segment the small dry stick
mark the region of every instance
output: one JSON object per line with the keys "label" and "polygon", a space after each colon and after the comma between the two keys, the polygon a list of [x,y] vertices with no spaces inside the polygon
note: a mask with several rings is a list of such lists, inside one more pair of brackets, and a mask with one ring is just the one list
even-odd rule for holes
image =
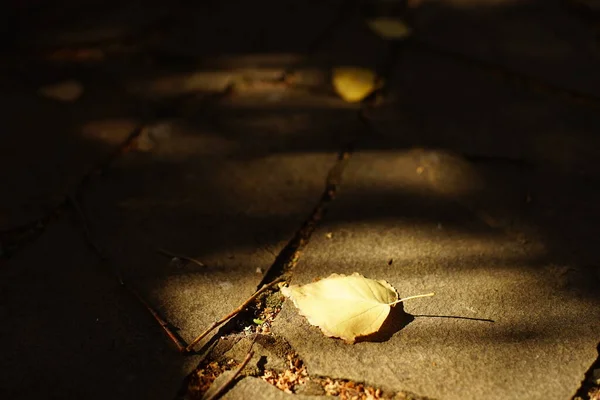
{"label": "small dry stick", "polygon": [[205,337],[213,330],[233,317],[243,310],[253,301],[259,296],[267,290],[271,288],[276,285],[276,284],[285,280],[285,277],[280,277],[265,285],[257,291],[249,298],[242,304],[230,313],[218,321],[213,323],[203,332],[187,346],[185,350],[188,352],[192,351],[194,346]]}
{"label": "small dry stick", "polygon": [[181,255],[175,254],[164,249],[156,249],[159,253],[172,258],[177,258],[188,262],[193,263],[201,267],[205,267],[206,265],[200,261],[196,259],[183,255]]}
{"label": "small dry stick", "polygon": [[145,300],[136,290],[131,287],[126,285],[123,282],[123,286],[135,297],[140,301],[158,323],[167,335],[176,346],[179,352],[183,354],[186,350],[186,347],[180,343],[180,341],[177,337],[172,331],[169,327],[167,322],[163,319],[160,316]]}
{"label": "small dry stick", "polygon": [[253,357],[254,353],[251,346],[250,350],[243,361],[235,371],[232,376],[217,389],[207,400],[212,400],[216,399],[222,395],[225,391],[229,385],[233,382]]}

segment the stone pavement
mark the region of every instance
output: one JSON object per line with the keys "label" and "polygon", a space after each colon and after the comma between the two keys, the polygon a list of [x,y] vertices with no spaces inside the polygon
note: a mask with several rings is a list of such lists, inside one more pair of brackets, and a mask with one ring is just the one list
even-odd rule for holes
{"label": "stone pavement", "polygon": [[[599,56],[593,26],[555,4],[491,5],[481,2],[426,2],[413,12],[414,37],[404,45],[388,80],[389,95],[378,108],[367,110],[367,125],[358,118],[358,106],[343,103],[329,89],[329,66],[349,64],[376,69],[386,57],[387,45],[366,29],[361,19],[352,13],[338,25],[330,25],[345,8],[342,0],[303,5],[270,1],[256,5],[232,0],[222,4],[92,2],[86,10],[64,1],[53,13],[30,13],[39,29],[20,33],[13,52],[3,54],[1,168],[6,194],[0,201],[0,338],[7,348],[0,359],[0,398],[198,398],[228,382],[252,345],[254,354],[222,398],[311,398],[335,395],[341,398],[530,399],[569,399],[575,395],[596,359],[600,334],[600,260],[594,246],[600,234],[599,109],[600,105]],[[273,311],[262,328],[252,321],[265,306],[254,306],[200,341],[194,355],[180,355],[132,289],[163,318],[180,342],[186,343],[253,295],[268,270],[271,277],[286,272],[290,283],[303,284],[338,272],[388,280],[404,296],[434,291],[437,295],[395,307],[386,338],[350,345],[324,336],[275,292],[265,302]],[[85,92],[74,102],[61,102],[39,95],[38,88],[69,79],[81,82]],[[290,67],[297,69],[296,86],[277,80]],[[84,48],[83,60],[58,50]],[[312,41],[330,26],[335,27],[321,43]],[[165,257],[160,248],[179,256]]]}

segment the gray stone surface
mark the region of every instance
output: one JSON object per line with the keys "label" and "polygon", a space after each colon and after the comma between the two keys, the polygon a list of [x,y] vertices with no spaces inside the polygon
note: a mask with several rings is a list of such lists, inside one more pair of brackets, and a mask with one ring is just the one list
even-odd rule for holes
{"label": "gray stone surface", "polygon": [[51,73],[30,71],[26,67],[19,77],[5,75],[2,79],[5,89],[0,97],[0,114],[2,135],[0,135],[0,178],[2,182],[2,191],[11,195],[0,198],[0,232],[34,221],[44,216],[64,200],[66,195],[72,192],[82,177],[115,150],[135,128],[137,117],[131,97],[126,95],[114,82],[96,77],[94,82],[83,78],[84,94],[80,99],[72,103],[63,103],[42,97],[36,93],[38,86],[59,82],[65,79],[79,78],[77,76]]}
{"label": "gray stone surface", "polygon": [[[152,127],[141,136],[137,150],[122,157],[114,167],[87,192],[83,204],[100,242],[119,266],[126,279],[134,282],[169,321],[179,328],[179,334],[188,342],[210,324],[228,313],[251,295],[280,250],[284,246],[311,211],[322,192],[326,175],[335,162],[335,152],[307,153],[295,145],[296,138],[303,135],[303,130],[296,129],[294,115],[280,118],[280,125],[265,133],[240,127],[223,134],[218,130],[191,120],[169,121]],[[197,258],[207,266],[202,267],[192,264],[178,267],[157,253],[158,248]],[[328,134],[325,128],[313,122],[313,132],[321,132],[325,141]],[[290,143],[278,152],[269,148],[278,141]]]}
{"label": "gray stone surface", "polygon": [[[243,70],[245,76],[272,77],[299,61],[304,61],[302,52],[307,50],[311,41],[335,18],[340,2],[304,7],[291,2],[267,2],[259,5],[230,0],[227,4],[205,3],[192,4],[155,2],[92,2],[84,7],[75,2],[63,1],[52,9],[25,4],[15,8],[15,24],[23,18],[30,29],[20,30],[15,40],[19,47],[36,49],[35,57],[9,53],[3,56],[3,92],[0,103],[3,134],[0,138],[0,167],[4,190],[13,194],[0,200],[0,230],[7,230],[37,220],[62,201],[84,174],[118,146],[132,130],[141,115],[146,116],[148,99],[191,92],[214,92],[222,89]],[[65,104],[40,97],[36,92],[39,87],[67,80],[78,80],[84,87],[83,97],[75,102]],[[62,48],[75,49],[79,46],[98,52],[105,60],[88,64],[53,63],[43,58]],[[270,56],[277,61],[268,68],[261,67],[261,58]],[[223,63],[218,60],[229,57],[232,61]],[[247,61],[239,63],[246,55]]]}
{"label": "gray stone surface", "polygon": [[[178,328],[178,334],[188,342],[213,322],[231,311],[251,295],[277,254],[311,211],[322,192],[328,171],[335,162],[336,154],[330,151],[310,153],[297,144],[308,126],[296,130],[293,116],[280,117],[279,129],[271,129],[268,138],[250,137],[259,131],[234,131],[228,136],[199,125],[193,120],[166,121],[150,126],[142,133],[133,151],[124,155],[102,176],[96,177],[80,200],[94,240],[110,259],[109,264],[100,266],[83,241],[83,226],[74,228],[63,220],[51,226],[36,245],[7,264],[2,292],[5,316],[2,335],[14,350],[5,358],[7,373],[1,386],[9,398],[29,398],[45,391],[89,398],[163,398],[173,395],[194,361],[180,356],[142,306],[130,297],[123,306],[119,296],[128,297],[111,274],[114,267],[171,323]],[[156,254],[159,247],[200,259],[206,266],[182,265]],[[328,123],[320,126],[309,116],[315,134],[328,142]],[[269,151],[271,138],[280,141],[280,153]],[[39,383],[24,389],[21,378],[26,376]],[[89,385],[92,380],[101,382],[102,389]],[[37,331],[47,331],[37,339]]]}
{"label": "gray stone surface", "polygon": [[[557,85],[587,93],[598,95],[600,91],[600,81],[596,72],[600,67],[599,50],[595,28],[589,20],[571,12],[565,6],[566,2],[535,1],[531,2],[498,1],[491,4],[487,0],[458,2],[446,1],[430,2],[426,0],[423,5],[414,11],[414,23],[420,39],[445,49],[458,52],[484,61],[493,63]],[[451,3],[459,3],[457,7]]]}
{"label": "gray stone surface", "polygon": [[154,399],[172,398],[181,385],[182,378],[189,372],[191,358],[187,359],[178,354],[166,341],[163,334],[143,307],[124,290],[111,275],[106,265],[101,264],[82,239],[80,228],[67,218],[50,226],[41,238],[24,253],[19,254],[3,267],[0,273],[0,338],[6,346],[0,359],[0,397],[14,399],[48,398],[125,399],[137,398]]}
{"label": "gray stone surface", "polygon": [[[552,263],[553,243],[544,243],[544,236],[531,237],[526,245],[485,224],[457,200],[461,196],[451,195],[416,170],[423,165],[414,153],[364,151],[353,155],[340,194],[323,224],[316,232],[294,273],[293,283],[302,284],[330,274],[359,272],[370,278],[387,280],[404,296],[435,291],[436,297],[407,302],[404,308],[414,319],[400,315],[395,323],[399,327],[407,325],[387,340],[346,345],[342,341],[328,338],[299,315],[290,302],[286,302],[273,327],[274,333],[284,336],[305,361],[309,374],[351,379],[394,390],[402,390],[442,399],[567,399],[577,390],[585,372],[596,356],[600,316],[598,298],[593,289],[591,272],[574,257],[559,266]],[[441,162],[437,173],[452,171],[452,166]],[[471,177],[465,173],[453,176],[457,182]],[[493,319],[493,323],[468,318]]]}
{"label": "gray stone surface", "polygon": [[[84,5],[68,0],[49,13],[45,6],[16,13],[10,31],[26,17],[28,30],[19,30],[17,45],[36,50],[28,54],[2,54],[0,172],[7,196],[0,198],[0,232],[40,218],[70,194],[83,175],[121,144],[142,117],[158,118],[144,130],[131,151],[120,158],[103,176],[96,176],[79,201],[95,241],[111,259],[102,265],[83,241],[83,227],[70,211],[49,226],[38,241],[4,264],[0,276],[0,337],[8,348],[0,362],[0,398],[158,398],[172,397],[198,358],[181,358],[143,307],[118,285],[110,270],[114,267],[189,341],[212,322],[228,313],[254,291],[264,272],[316,204],[337,151],[365,131],[356,120],[356,105],[343,104],[327,86],[330,65],[380,66],[386,47],[355,16],[345,21],[309,60],[301,53],[335,17],[341,0],[303,6],[290,2],[136,2],[94,2]],[[595,239],[600,236],[597,111],[542,94],[526,94],[504,79],[495,79],[475,67],[416,47],[405,49],[391,82],[391,95],[379,110],[370,112],[375,129],[352,158],[337,200],[311,241],[294,273],[294,284],[331,274],[357,272],[392,283],[403,296],[435,290],[437,297],[412,301],[403,307],[412,317],[398,313],[391,328],[399,331],[377,343],[346,344],[325,337],[286,303],[272,330],[287,339],[305,362],[310,374],[350,379],[381,387],[445,399],[567,399],[573,394],[596,355],[600,316],[597,288],[600,271]],[[598,93],[598,60],[591,29],[552,5],[483,7],[474,0],[470,7],[452,7],[444,0],[415,10],[415,27],[419,39],[581,91]],[[243,77],[274,78],[294,63],[303,66],[298,90],[242,83],[234,95],[218,99],[209,96]],[[59,46],[99,48],[105,62],[80,65],[40,63],[39,57]],[[37,96],[39,86],[76,78],[84,86],[84,96],[72,103],[61,103]],[[224,398],[285,398],[290,396],[253,377],[241,378]],[[202,260],[206,267],[175,262],[156,253],[158,247]],[[282,366],[281,354],[268,346],[256,346],[274,369]],[[226,355],[243,359],[245,340]],[[197,94],[184,101],[168,102],[181,94]]]}
{"label": "gray stone surface", "polygon": [[280,372],[289,368],[289,362],[286,355],[293,353],[293,349],[284,341],[277,337],[272,335],[260,335],[255,340],[253,335],[249,335],[238,339],[233,346],[222,356],[227,360],[232,359],[239,363],[243,361],[251,347],[254,354],[243,373],[246,375],[256,375],[260,364],[260,369],[273,370]]}
{"label": "gray stone surface", "polygon": [[502,167],[517,167],[510,160],[534,163],[536,168],[554,168],[561,172],[578,173],[585,170],[592,174],[595,169],[595,158],[600,147],[597,132],[600,122],[596,108],[570,102],[550,94],[534,93],[526,88],[512,85],[503,79],[497,79],[478,69],[432,54],[409,48],[404,51],[402,59],[394,70],[391,91],[394,100],[371,112],[370,116],[374,120],[377,133],[383,140],[367,143],[372,148],[410,148],[415,146],[446,149],[469,155],[497,158],[495,164]]}

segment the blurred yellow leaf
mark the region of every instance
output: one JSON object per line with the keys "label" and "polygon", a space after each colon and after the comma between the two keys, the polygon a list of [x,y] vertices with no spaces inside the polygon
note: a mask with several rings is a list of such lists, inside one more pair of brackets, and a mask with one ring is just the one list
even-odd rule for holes
{"label": "blurred yellow leaf", "polygon": [[338,337],[349,343],[354,343],[356,338],[369,335],[378,331],[388,316],[392,306],[410,298],[429,296],[434,294],[414,296],[398,300],[398,295],[396,291],[390,284],[383,280],[375,280],[366,278],[358,273],[354,273],[350,276],[335,274],[319,281],[301,286],[293,285],[281,289],[283,295],[291,299],[301,314],[313,325],[318,326],[325,335],[331,337]]}
{"label": "blurred yellow leaf", "polygon": [[374,19],[367,20],[367,25],[379,36],[384,39],[401,39],[407,37],[411,34],[411,29],[402,20],[395,18],[376,18]]}
{"label": "blurred yellow leaf", "polygon": [[84,90],[82,84],[77,81],[73,80],[69,80],[57,84],[49,85],[39,88],[38,92],[41,96],[64,102],[71,102],[77,100],[82,94]]}
{"label": "blurred yellow leaf", "polygon": [[374,71],[365,68],[349,67],[337,67],[333,69],[333,75],[332,79],[334,88],[337,94],[343,99],[348,102],[360,102],[377,88],[376,84],[377,80],[377,77]]}

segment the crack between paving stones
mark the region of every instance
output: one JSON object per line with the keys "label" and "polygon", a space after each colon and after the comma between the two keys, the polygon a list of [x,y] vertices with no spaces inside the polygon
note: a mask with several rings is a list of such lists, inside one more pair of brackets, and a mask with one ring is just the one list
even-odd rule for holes
{"label": "crack between paving stones", "polygon": [[467,55],[458,51],[441,47],[423,40],[413,38],[407,41],[412,50],[427,52],[435,55],[454,60],[456,62],[471,66],[483,72],[487,75],[504,81],[512,86],[522,90],[527,90],[538,94],[554,96],[575,104],[595,108],[600,108],[600,97],[593,94],[579,91],[562,87],[544,80],[519,72],[510,69],[492,62]]}
{"label": "crack between paving stones", "polygon": [[326,179],[326,185],[319,201],[309,216],[303,223],[300,228],[277,256],[273,264],[269,267],[258,286],[257,289],[279,277],[291,271],[298,261],[301,253],[308,243],[319,222],[324,216],[329,204],[334,200],[340,184],[343,172],[351,156],[351,146],[347,149],[340,152],[334,165],[330,170]]}
{"label": "crack between paving stones", "polygon": [[[104,159],[84,173],[82,177],[72,190],[66,193],[60,203],[53,207],[42,217],[16,227],[0,231],[0,261],[9,259],[29,245],[33,244],[43,233],[49,224],[59,219],[65,211],[71,207],[79,214],[81,213],[77,200],[95,176],[102,176],[119,157],[135,149],[136,142],[145,129],[159,121],[177,116],[179,107],[188,100],[198,97],[196,93],[187,93],[175,98],[156,102],[148,106],[140,123],[135,127],[120,145]],[[198,112],[202,112],[209,108],[212,103],[232,94],[235,88],[235,84],[230,84],[221,91],[212,94],[203,99],[198,107]],[[84,223],[84,232],[87,242],[96,253],[98,249],[89,239],[89,233]]]}
{"label": "crack between paving stones", "polygon": [[[55,220],[71,205],[77,206],[73,201],[91,179],[92,175],[102,175],[105,171],[118,157],[129,149],[147,126],[153,121],[170,118],[178,114],[177,107],[187,99],[192,98],[197,94],[193,93],[183,95],[177,98],[161,103],[155,104],[148,121],[142,123],[133,130],[125,141],[119,146],[117,150],[96,166],[86,173],[74,189],[75,196],[66,195],[62,201],[43,216],[30,222],[0,232],[0,261],[9,259],[42,235],[49,223]],[[335,18],[320,34],[311,41],[306,52],[307,57],[316,52],[353,8],[356,0],[344,0],[341,5]],[[232,94],[235,89],[235,84],[230,84],[221,91],[209,96],[202,102],[201,109],[219,98]],[[298,65],[287,67],[280,80],[285,81],[286,76],[292,75],[294,70]]]}
{"label": "crack between paving stones", "polygon": [[[280,277],[292,272],[316,228],[325,215],[329,205],[334,199],[341,183],[342,175],[352,154],[352,145],[339,152],[335,163],[328,173],[324,190],[317,204],[309,216],[278,255],[259,284],[258,288]],[[17,253],[36,240],[45,230],[48,225],[60,217],[66,209],[71,206],[80,214],[80,210],[76,199],[90,182],[94,175],[101,175],[119,157],[130,149],[148,123],[146,122],[136,127],[118,149],[97,166],[86,173],[74,189],[74,195],[67,195],[62,202],[42,218],[16,228],[0,232],[0,259]],[[503,67],[448,50],[437,48],[424,42],[415,42],[417,48],[428,51],[466,63],[525,88],[548,94],[558,95],[569,100],[596,107],[600,106],[600,99],[592,95],[566,89],[508,70]],[[94,245],[84,223],[84,233],[88,244],[101,256],[100,250]],[[328,377],[307,375],[307,377],[317,380],[334,380],[340,382],[351,382],[347,380]],[[18,237],[10,254],[3,254],[8,249],[4,243],[11,244],[11,238]],[[371,131],[372,129],[369,122],[360,110],[359,119]],[[248,314],[239,314],[229,322],[242,322]],[[598,367],[600,357],[592,366],[585,377],[588,377],[593,369]],[[223,326],[219,331],[230,330],[226,335],[232,336],[236,332]],[[159,113],[169,115],[173,112],[169,109]],[[319,36],[317,43],[323,40],[326,32]],[[427,399],[424,397],[410,395],[415,399]],[[585,388],[583,384],[576,396]],[[332,26],[332,30],[338,23],[337,19]]]}
{"label": "crack between paving stones", "polygon": [[[338,153],[337,161],[329,171],[326,180],[324,190],[317,204],[311,213],[284,248],[280,251],[272,265],[268,269],[257,286],[257,290],[277,279],[284,277],[293,271],[318,224],[324,217],[329,205],[335,198],[341,183],[343,173],[360,138],[360,137],[354,139]],[[219,329],[216,335],[206,343],[200,351],[204,350],[204,356],[197,368],[185,379],[177,395],[179,399],[187,393],[190,380],[202,367],[209,365],[217,357],[223,356],[226,352],[212,354],[211,348],[215,348],[222,338],[231,338],[237,335],[246,333],[248,327],[253,327],[252,322],[260,310],[260,297],[257,303],[247,308],[233,317]],[[357,112],[357,121],[368,136],[377,135],[375,130],[366,114],[369,109],[376,107],[378,96],[385,94],[385,88],[381,87],[363,101],[361,108]],[[401,56],[403,47],[402,43],[391,43],[383,61],[379,68],[380,73],[385,80]],[[281,309],[271,314],[271,321],[275,318]],[[426,399],[425,397],[411,395],[415,400]],[[278,287],[272,289],[271,293],[279,291]],[[333,379],[325,376],[321,379]],[[268,292],[262,299],[269,295]],[[290,345],[293,352],[297,354]],[[323,40],[320,36],[319,40]]]}
{"label": "crack between paving stones", "polygon": [[[342,175],[350,158],[352,145],[338,153],[336,162],[328,172],[325,182],[325,187],[317,204],[291,239],[278,254],[275,260],[266,272],[257,287],[257,291],[264,285],[283,277],[291,272],[299,260],[302,251],[308,243],[318,224],[324,216],[328,206],[334,199],[342,179]],[[257,299],[257,303],[251,305],[233,317],[220,328],[217,332],[196,354],[204,352],[204,356],[195,370],[184,379],[176,398],[180,399],[185,398],[190,389],[190,385],[198,371],[204,370],[212,365],[230,349],[213,351],[224,338],[232,339],[247,333],[247,327],[257,326],[253,322],[261,307],[260,302],[265,300],[268,295],[278,291],[278,287],[274,289]],[[213,378],[215,379],[229,369],[223,369]],[[281,308],[271,315],[271,320],[275,318]]]}
{"label": "crack between paving stones", "polygon": [[[336,162],[328,172],[323,192],[316,206],[290,240],[279,253],[275,260],[267,270],[257,287],[257,291],[276,280],[284,278],[291,273],[300,258],[302,250],[305,248],[317,226],[324,216],[330,203],[334,200],[338,189],[341,183],[342,175],[351,156],[351,145],[338,153]],[[268,296],[279,289],[274,287],[258,298],[256,303],[250,305],[232,317],[219,328],[216,335],[206,343],[195,354],[202,353],[222,337],[234,335],[244,331],[246,327],[253,326],[253,319],[258,317],[259,308],[258,304]],[[276,317],[275,313],[272,318]]]}
{"label": "crack between paving stones", "polygon": [[[53,208],[45,215],[33,221],[11,229],[0,231],[0,259],[9,259],[29,245],[33,244],[45,231],[49,224],[59,219],[67,209],[72,205],[78,211],[77,201],[76,199],[95,176],[104,174],[110,165],[124,153],[130,150],[135,141],[140,135],[147,124],[140,124],[133,130],[117,149],[113,152],[104,160],[86,172],[71,192],[66,194],[60,203]],[[89,245],[89,240],[86,240]]]}
{"label": "crack between paving stones", "polygon": [[[214,345],[192,374],[186,378],[175,399],[180,400],[202,398],[219,376],[225,372],[234,370],[241,364],[239,359],[226,357],[227,352],[242,340],[245,339],[260,343],[268,349],[268,343],[279,343],[287,350],[280,356],[285,359],[285,369],[275,369],[265,368],[259,360],[256,364],[256,371],[241,376],[258,378],[286,393],[293,395],[297,394],[339,397],[343,399],[372,400],[384,399],[413,400],[434,400],[432,398],[401,390],[385,390],[369,383],[342,378],[320,375],[311,375],[302,359],[285,338],[271,334],[249,333],[240,335],[230,335],[228,339],[233,339],[222,348],[218,350]],[[309,382],[313,385],[312,391],[316,393],[306,393]],[[200,381],[204,390],[196,390]],[[259,339],[273,337],[273,341]],[[236,383],[232,382],[230,390]],[[318,385],[319,389],[315,389],[314,385]],[[197,372],[199,377],[193,377]],[[202,378],[208,378],[208,382]],[[317,390],[321,392],[317,394]]]}
{"label": "crack between paving stones", "polygon": [[585,374],[580,386],[571,400],[595,400],[600,398],[600,385],[595,381],[594,372],[600,370],[600,342],[597,346],[597,351],[598,355],[596,359],[592,364]]}
{"label": "crack between paving stones", "polygon": [[[511,70],[503,66],[484,60],[478,59],[450,49],[446,49],[421,40],[412,40],[411,44],[413,49],[427,52],[451,59],[457,62],[472,66],[488,75],[505,81],[518,89],[525,90],[540,94],[553,96],[578,105],[593,108],[600,108],[600,97],[587,93],[565,88],[525,74]],[[593,381],[594,371],[600,369],[600,342],[597,346],[598,355],[587,371],[581,384],[572,399],[577,400],[585,400],[593,398],[600,398],[600,386]],[[509,227],[496,227],[489,224],[485,218],[481,218],[479,210],[470,206],[461,203],[459,204],[476,215],[478,219],[494,230],[499,229],[512,239],[522,244],[523,240],[519,234],[514,232]]]}

